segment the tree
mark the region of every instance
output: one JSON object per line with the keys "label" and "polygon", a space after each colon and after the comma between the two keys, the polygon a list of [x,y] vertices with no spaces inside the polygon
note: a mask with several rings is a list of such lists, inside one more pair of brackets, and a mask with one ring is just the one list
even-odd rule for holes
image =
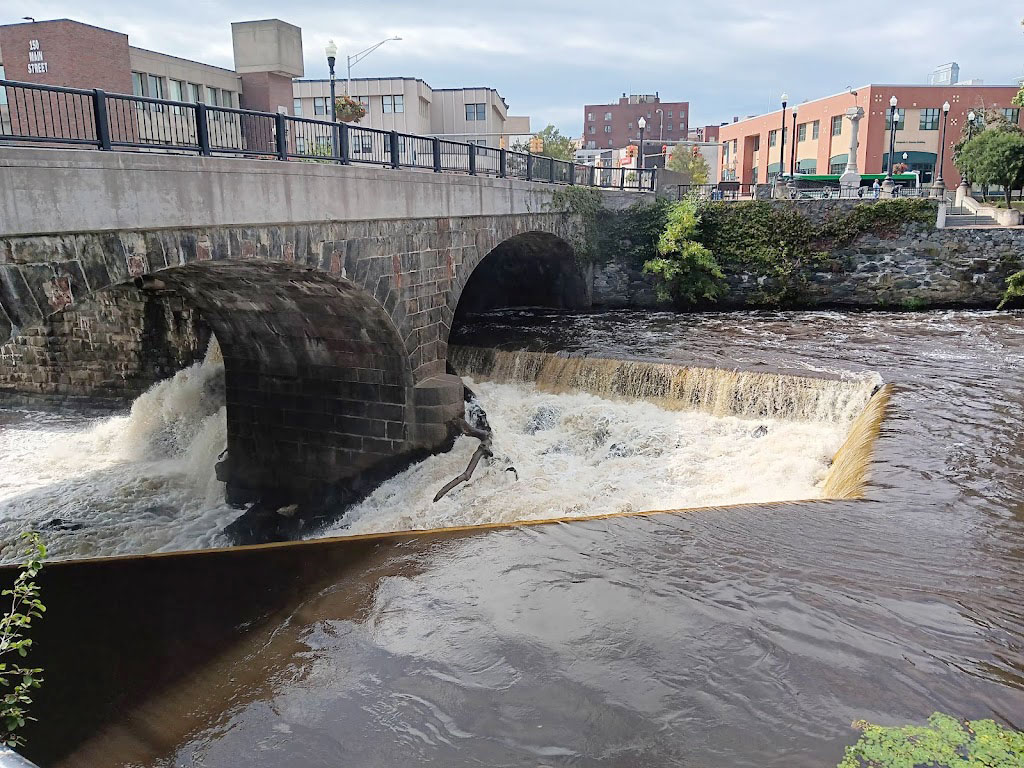
{"label": "tree", "polygon": [[1011,207],[1012,190],[1024,187],[1024,133],[994,127],[983,131],[964,144],[957,158],[957,164],[962,173],[972,180],[983,185],[999,185],[1003,187],[1007,208]]}
{"label": "tree", "polygon": [[[572,139],[564,135],[552,124],[548,124],[545,128],[534,135],[543,141],[543,149],[537,154],[559,160],[570,161],[574,160],[574,149]],[[529,152],[529,146],[527,142],[518,141],[513,143],[511,149],[518,152]]]}
{"label": "tree", "polygon": [[666,166],[668,170],[687,175],[690,184],[701,185],[708,183],[709,173],[709,168],[702,154],[698,152],[694,153],[677,146]]}
{"label": "tree", "polygon": [[660,236],[657,247],[660,256],[645,263],[644,272],[657,275],[660,279],[657,289],[660,298],[673,300],[681,305],[702,305],[714,302],[725,293],[726,287],[723,273],[719,264],[709,250],[694,239],[700,219],[695,202],[690,198],[671,204],[667,214],[665,228]]}

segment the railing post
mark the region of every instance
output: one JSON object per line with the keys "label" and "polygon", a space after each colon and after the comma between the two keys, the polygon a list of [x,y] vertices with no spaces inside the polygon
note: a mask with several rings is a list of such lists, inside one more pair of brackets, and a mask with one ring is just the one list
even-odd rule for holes
{"label": "railing post", "polygon": [[596,187],[597,185],[597,166],[590,166],[588,171],[589,181],[589,186]]}
{"label": "railing post", "polygon": [[656,175],[657,169],[653,167],[650,171],[650,191],[656,191]]}
{"label": "railing post", "polygon": [[342,162],[341,155],[342,150],[341,145],[341,123],[334,123],[331,128],[332,136],[332,158],[337,162]]}
{"label": "railing post", "polygon": [[534,157],[531,152],[527,154],[526,171],[526,180],[531,181],[533,177],[533,173]]}
{"label": "railing post", "polygon": [[569,164],[568,171],[568,183],[571,185],[575,185],[575,175],[576,167],[574,162]]}
{"label": "railing post", "polygon": [[196,103],[194,110],[196,125],[196,134],[201,156],[211,156],[211,151],[207,112],[207,106],[203,103]]}
{"label": "railing post", "polygon": [[435,173],[440,173],[442,169],[441,164],[441,160],[440,139],[437,137],[433,137],[432,141],[433,163],[433,169]]}
{"label": "railing post", "polygon": [[620,182],[619,189],[622,190],[625,188],[626,169],[621,167],[620,168]]}
{"label": "railing post", "polygon": [[548,181],[553,184],[555,181],[555,165],[556,161],[552,158],[549,158],[549,166]]}
{"label": "railing post", "polygon": [[346,165],[351,163],[350,133],[347,123],[339,122],[338,127],[340,134],[340,149],[341,163]]}
{"label": "railing post", "polygon": [[504,147],[499,150],[499,177],[503,178],[507,178],[507,151]]}
{"label": "railing post", "polygon": [[93,104],[96,136],[100,150],[111,150],[111,144],[106,103],[106,97],[104,91],[100,89],[93,89]]}
{"label": "railing post", "polygon": [[470,175],[476,175],[476,145],[469,143],[468,146],[468,171]]}
{"label": "railing post", "polygon": [[393,168],[397,169],[401,167],[401,160],[399,152],[399,137],[397,131],[392,130],[389,135],[389,141],[391,160],[391,164]]}
{"label": "railing post", "polygon": [[287,140],[287,126],[284,113],[276,113],[275,117],[276,131],[276,142],[277,160],[286,161],[288,153]]}

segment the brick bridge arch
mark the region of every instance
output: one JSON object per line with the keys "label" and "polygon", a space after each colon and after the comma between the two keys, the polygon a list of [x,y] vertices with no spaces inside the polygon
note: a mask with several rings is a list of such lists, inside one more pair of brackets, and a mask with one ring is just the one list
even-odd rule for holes
{"label": "brick bridge arch", "polygon": [[[472,275],[487,273],[492,284],[486,301],[510,301],[517,262],[530,268],[519,275],[534,279],[548,258],[573,286],[562,296],[549,296],[554,306],[582,306],[588,299],[569,244],[582,224],[568,213],[530,214],[90,233],[0,238],[0,338],[12,338],[0,347],[0,393],[14,391],[56,396],[132,395],[187,361],[187,353],[152,370],[139,371],[154,339],[178,333],[195,309],[219,339],[224,353],[228,403],[228,479],[230,499],[322,499],[356,492],[419,454],[443,448],[450,438],[447,422],[462,411],[462,381],[445,373],[448,338],[462,296],[479,298]],[[192,358],[201,352],[198,335],[191,334]],[[160,321],[156,332],[146,323]]]}

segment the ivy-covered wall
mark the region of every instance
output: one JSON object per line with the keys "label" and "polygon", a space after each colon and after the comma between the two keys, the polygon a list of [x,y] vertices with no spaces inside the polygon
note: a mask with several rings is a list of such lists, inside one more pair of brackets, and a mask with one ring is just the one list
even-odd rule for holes
{"label": "ivy-covered wall", "polygon": [[922,308],[930,306],[996,307],[1002,297],[1008,277],[1024,267],[1024,229],[935,229],[935,203],[928,201],[904,200],[878,202],[834,200],[715,203],[699,207],[700,221],[692,237],[713,255],[722,269],[722,291],[713,302],[665,299],[666,281],[644,270],[644,264],[659,257],[656,246],[667,217],[666,204],[652,201],[622,212],[602,214],[597,220],[598,237],[591,258],[594,304],[609,307],[649,307],[716,308],[844,306],[863,308]]}

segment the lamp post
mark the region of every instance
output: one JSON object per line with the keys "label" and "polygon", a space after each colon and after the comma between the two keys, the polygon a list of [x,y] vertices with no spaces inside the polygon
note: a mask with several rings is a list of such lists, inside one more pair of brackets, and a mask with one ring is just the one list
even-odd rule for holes
{"label": "lamp post", "polygon": [[358,63],[371,53],[381,46],[390,41],[399,41],[403,38],[396,36],[385,39],[353,55],[347,57],[347,73],[346,94],[351,96],[351,70],[354,65]]}
{"label": "lamp post", "polygon": [[945,186],[943,176],[944,155],[946,146],[946,134],[950,105],[947,100],[942,106],[943,115],[943,119],[940,142],[937,160],[937,166],[935,170],[935,176],[932,187],[932,197],[943,197],[945,190]]}
{"label": "lamp post", "polygon": [[891,197],[895,184],[892,178],[893,158],[895,147],[896,113],[898,101],[894,94],[889,100],[890,108],[890,138],[886,176],[882,186],[882,192]]}
{"label": "lamp post", "polygon": [[[964,200],[968,195],[970,184],[966,170],[961,171],[961,180],[956,192],[954,207],[961,208]],[[973,110],[967,114],[966,141],[969,142],[973,137],[973,133],[977,116]]]}
{"label": "lamp post", "polygon": [[790,177],[794,179],[797,168],[796,164],[797,136],[797,110],[794,109],[792,113],[792,125],[793,129],[791,133],[792,141],[790,171]]}
{"label": "lamp post", "polygon": [[664,141],[664,113],[663,109],[659,108],[655,112],[660,115],[660,130],[659,141],[662,142]]}
{"label": "lamp post", "polygon": [[[642,116],[638,119],[639,135],[639,163],[638,168],[642,171],[644,168],[644,133],[646,126],[646,119]],[[638,184],[639,182],[639,176],[638,178]]]}
{"label": "lamp post", "polygon": [[779,172],[777,178],[781,179],[784,175],[784,160],[785,140],[786,136],[785,131],[785,121],[788,96],[785,92],[781,96],[782,112],[780,134],[780,155]]}
{"label": "lamp post", "polygon": [[331,38],[325,48],[329,68],[330,86],[331,112],[331,121],[336,123],[337,119],[336,91],[335,70],[335,66],[337,51],[337,46]]}

